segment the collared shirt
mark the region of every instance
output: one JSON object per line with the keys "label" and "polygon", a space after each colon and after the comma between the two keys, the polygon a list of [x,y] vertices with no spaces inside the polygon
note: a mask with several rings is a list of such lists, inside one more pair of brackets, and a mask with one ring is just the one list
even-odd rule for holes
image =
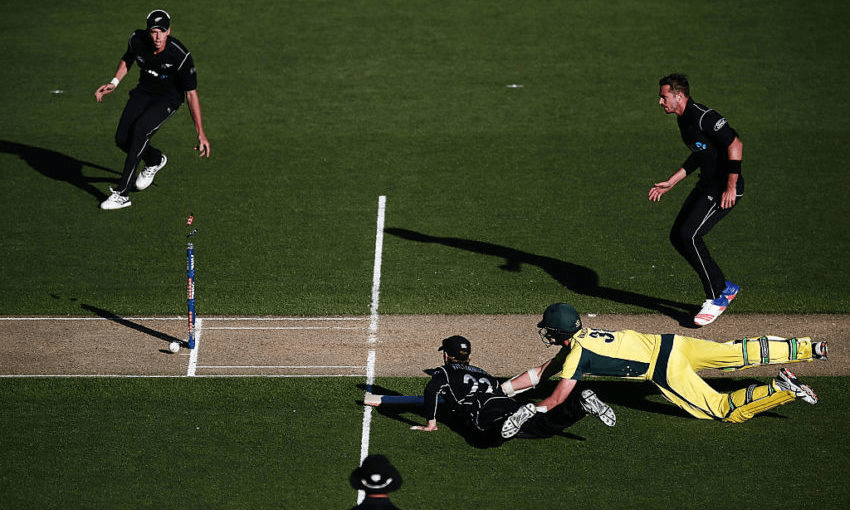
{"label": "collared shirt", "polygon": [[682,166],[688,174],[701,167],[700,181],[725,184],[729,176],[728,161],[728,147],[738,135],[721,114],[689,98],[685,110],[682,115],[676,118],[683,142],[692,151],[690,155]]}
{"label": "collared shirt", "polygon": [[563,348],[555,358],[555,363],[563,363],[560,378],[580,380],[583,375],[609,376],[646,379],[650,365],[660,339],[659,335],[641,333],[631,330],[612,331],[589,328],[584,328],[573,336],[569,345]]}
{"label": "collared shirt", "polygon": [[197,86],[197,80],[195,67],[191,54],[179,40],[171,36],[167,38],[165,48],[160,54],[154,54],[155,48],[150,36],[146,30],[136,30],[131,36],[128,43],[128,47],[122,58],[127,65],[128,69],[135,63],[140,67],[139,88],[153,94],[160,94],[182,103],[186,91],[196,90]]}

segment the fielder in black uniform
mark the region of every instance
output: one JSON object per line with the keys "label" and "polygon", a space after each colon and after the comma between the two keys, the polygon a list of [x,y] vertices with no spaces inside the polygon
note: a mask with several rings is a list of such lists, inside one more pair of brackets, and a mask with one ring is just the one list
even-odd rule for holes
{"label": "fielder in black uniform", "polygon": [[436,418],[440,396],[474,440],[491,446],[516,437],[533,438],[544,438],[553,436],[588,414],[599,417],[606,425],[613,426],[616,420],[613,410],[598,399],[592,390],[587,389],[582,392],[580,398],[573,398],[549,410],[538,410],[533,403],[523,405],[504,393],[499,381],[482,369],[468,364],[472,345],[464,336],[453,336],[443,340],[440,350],[444,352],[444,365],[427,371],[432,376],[424,391],[424,411],[428,423],[424,426],[413,426],[413,430],[434,431],[438,429]]}
{"label": "fielder in black uniform", "polygon": [[210,148],[203,127],[200,103],[198,98],[196,70],[191,54],[181,42],[170,35],[170,16],[163,10],[154,10],[147,17],[147,28],[134,31],[129,40],[128,47],[120,61],[114,77],[110,83],[100,86],[95,94],[97,102],[101,102],[104,96],[114,91],[135,61],[140,69],[139,85],[130,92],[130,97],[119,122],[115,137],[116,145],[127,154],[120,183],[116,189],[110,188],[111,194],[101,205],[101,209],[117,209],[130,206],[129,194],[139,162],[144,161],[145,167],[135,180],[136,189],[143,190],[153,182],[154,175],[168,162],[166,156],[150,144],[150,139],[163,124],[174,114],[185,99],[188,103],[191,116],[198,135],[199,144],[196,148],[202,157],[209,157]]}
{"label": "fielder in black uniform", "polygon": [[649,192],[650,201],[659,201],[661,196],[698,168],[702,168],[697,184],[685,201],[672,227],[670,239],[676,249],[696,271],[702,282],[706,298],[701,310],[695,317],[694,323],[699,326],[710,324],[722,313],[740,290],[739,286],[727,280],[719,266],[710,255],[703,239],[715,225],[729,213],[744,194],[744,182],[741,174],[742,144],[736,132],[719,113],[693,100],[689,95],[689,85],[686,75],[672,74],[660,79],[659,103],[667,114],[676,114],[682,140],[692,151],[680,169],[667,180],[654,185]]}

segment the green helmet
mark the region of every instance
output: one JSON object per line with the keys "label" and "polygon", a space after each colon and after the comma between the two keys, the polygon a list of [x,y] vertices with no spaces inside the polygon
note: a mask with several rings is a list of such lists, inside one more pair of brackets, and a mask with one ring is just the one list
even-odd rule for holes
{"label": "green helmet", "polygon": [[577,332],[583,327],[578,313],[571,305],[564,303],[555,303],[547,307],[544,312],[542,320],[538,323],[539,333],[543,342],[549,345],[555,344],[562,345]]}

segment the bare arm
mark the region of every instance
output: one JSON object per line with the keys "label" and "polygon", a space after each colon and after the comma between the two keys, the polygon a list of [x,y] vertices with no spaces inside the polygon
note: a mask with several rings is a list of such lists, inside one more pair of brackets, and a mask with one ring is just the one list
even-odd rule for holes
{"label": "bare arm", "polygon": [[[115,90],[116,86],[112,81],[99,87],[95,93],[96,101],[98,102],[102,102],[102,98]],[[118,67],[115,73],[114,80],[121,81],[126,75],[129,69],[125,61],[122,58],[119,62]]]}
{"label": "bare arm", "polygon": [[530,369],[514,377],[507,381],[503,382],[501,386],[504,393],[509,396],[513,396],[524,391],[536,387],[540,380],[545,380],[545,378],[552,375],[550,372],[547,377],[542,377],[546,372],[546,368],[552,365],[553,360],[549,360],[541,365]]}
{"label": "bare arm", "polygon": [[[737,182],[739,177],[739,173],[730,173],[728,177],[726,190],[723,193],[721,201],[721,208],[727,209],[735,205],[737,196]],[[742,161],[742,142],[736,137],[728,148],[728,159],[731,161]]]}
{"label": "bare arm", "polygon": [[558,405],[562,404],[567,398],[578,382],[574,379],[561,379],[561,380],[553,391],[551,395],[538,404],[538,408],[551,409]]}
{"label": "bare arm", "polygon": [[204,132],[200,102],[198,97],[197,90],[186,91],[186,98],[190,112],[191,117],[198,135],[199,144],[195,149],[200,151],[199,155],[202,157],[209,157],[210,153],[210,145]]}
{"label": "bare arm", "polygon": [[673,188],[676,184],[687,176],[687,171],[683,168],[681,168],[671,176],[668,180],[654,184],[654,185],[649,192],[649,200],[652,201],[658,202],[663,194]]}

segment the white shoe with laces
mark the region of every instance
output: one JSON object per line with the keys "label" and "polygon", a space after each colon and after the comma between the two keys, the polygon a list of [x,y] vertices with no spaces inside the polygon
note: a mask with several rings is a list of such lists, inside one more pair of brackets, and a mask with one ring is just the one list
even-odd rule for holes
{"label": "white shoe with laces", "polygon": [[816,394],[808,385],[804,384],[790,371],[785,368],[781,368],[779,371],[779,377],[775,385],[784,391],[792,391],[796,397],[801,398],[806,402],[810,404],[816,404],[819,400]]}
{"label": "white shoe with laces", "polygon": [[100,204],[100,208],[104,210],[111,210],[123,208],[131,206],[131,202],[129,196],[123,196],[118,192],[109,187],[111,195],[105,200]]}
{"label": "white shoe with laces", "polygon": [[712,323],[715,320],[723,313],[730,303],[724,295],[720,297],[715,299],[708,299],[704,302],[700,311],[694,318],[694,323],[699,326],[705,326]]}
{"label": "white shoe with laces", "polygon": [[502,426],[501,435],[504,439],[510,439],[519,433],[521,427],[526,421],[536,414],[536,406],[532,403],[528,403],[515,412],[515,413],[506,419]]}
{"label": "white shoe with laces", "polygon": [[603,402],[598,398],[593,390],[587,389],[582,391],[580,401],[582,409],[588,414],[599,418],[606,426],[613,427],[616,423],[616,416],[612,408]]}
{"label": "white shoe with laces", "polygon": [[152,184],[155,174],[165,166],[167,162],[167,157],[162,153],[162,161],[157,165],[151,166],[147,166],[138,174],[135,185],[138,190],[144,190]]}

